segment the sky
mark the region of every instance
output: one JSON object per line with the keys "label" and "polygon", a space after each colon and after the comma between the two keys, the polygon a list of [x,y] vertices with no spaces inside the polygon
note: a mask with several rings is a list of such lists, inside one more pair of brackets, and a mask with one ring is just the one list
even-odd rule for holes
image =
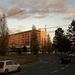
{"label": "sky", "polygon": [[21,10],[25,10],[23,12],[19,13],[16,14],[6,18],[8,29],[9,27],[9,32],[10,34],[14,33],[19,32],[30,30],[32,29],[32,25],[35,25],[37,29],[40,28],[45,28],[45,24],[47,29],[47,34],[50,34],[51,40],[54,36],[54,32],[58,27],[62,27],[62,28],[65,32],[68,28],[68,24],[69,26],[74,18],[75,20],[75,0],[0,0],[0,14],[3,13],[5,13],[6,16],[10,14],[14,13]]}

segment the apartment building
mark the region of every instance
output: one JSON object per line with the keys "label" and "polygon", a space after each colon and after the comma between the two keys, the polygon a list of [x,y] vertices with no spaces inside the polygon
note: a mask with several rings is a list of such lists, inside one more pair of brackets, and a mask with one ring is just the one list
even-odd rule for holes
{"label": "apartment building", "polygon": [[[28,30],[30,31],[26,31],[13,34],[9,35],[9,44],[10,48],[12,46],[18,47],[21,47],[25,45],[28,47],[30,47],[31,36],[32,30]],[[43,40],[46,40],[47,39],[46,32],[47,31],[43,30],[37,29],[39,30],[35,30],[37,34],[38,40],[40,44],[41,47],[41,43],[45,41]]]}

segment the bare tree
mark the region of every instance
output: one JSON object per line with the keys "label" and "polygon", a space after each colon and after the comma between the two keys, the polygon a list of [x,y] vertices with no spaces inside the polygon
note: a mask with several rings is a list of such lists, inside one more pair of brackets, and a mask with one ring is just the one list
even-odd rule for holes
{"label": "bare tree", "polygon": [[49,34],[48,33],[47,40],[47,50],[49,54],[50,54],[50,53],[52,50],[52,45]]}
{"label": "bare tree", "polygon": [[[9,43],[8,40],[9,40],[8,27],[7,27],[5,18],[2,18],[0,21],[0,55],[5,55],[8,51],[9,53],[8,44]],[[3,14],[3,17],[5,17],[5,14]]]}

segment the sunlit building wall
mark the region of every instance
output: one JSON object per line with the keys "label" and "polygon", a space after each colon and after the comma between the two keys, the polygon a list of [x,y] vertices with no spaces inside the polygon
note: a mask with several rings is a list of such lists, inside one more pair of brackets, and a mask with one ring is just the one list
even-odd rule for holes
{"label": "sunlit building wall", "polygon": [[[30,47],[31,36],[32,30],[28,30],[30,31],[26,31],[13,34],[9,35],[9,46],[21,47],[25,45],[25,46]],[[41,30],[36,30],[37,35],[40,46],[41,46],[42,42],[43,42],[47,39],[46,32],[47,31]]]}

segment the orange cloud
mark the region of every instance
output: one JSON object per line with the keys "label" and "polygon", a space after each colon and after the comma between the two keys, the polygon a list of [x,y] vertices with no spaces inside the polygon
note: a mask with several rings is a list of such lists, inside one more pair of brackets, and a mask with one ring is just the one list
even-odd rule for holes
{"label": "orange cloud", "polygon": [[[69,0],[62,1],[64,0],[39,0],[41,1],[35,0],[17,0],[19,1],[15,0],[10,0],[6,1],[9,2],[5,4],[7,5],[2,5],[4,6],[0,5],[0,9],[6,12],[7,12],[7,14],[13,13],[20,10],[24,9],[25,11],[10,17],[10,18],[23,19],[31,17],[31,19],[35,14],[42,15],[44,16],[40,17],[39,18],[43,18],[47,16],[49,14],[55,14],[53,15],[58,14],[63,14],[67,13],[65,14],[72,12],[72,8],[68,6],[67,7],[68,1]],[[34,18],[38,18],[39,17],[36,17]],[[31,16],[32,14],[32,17]]]}

